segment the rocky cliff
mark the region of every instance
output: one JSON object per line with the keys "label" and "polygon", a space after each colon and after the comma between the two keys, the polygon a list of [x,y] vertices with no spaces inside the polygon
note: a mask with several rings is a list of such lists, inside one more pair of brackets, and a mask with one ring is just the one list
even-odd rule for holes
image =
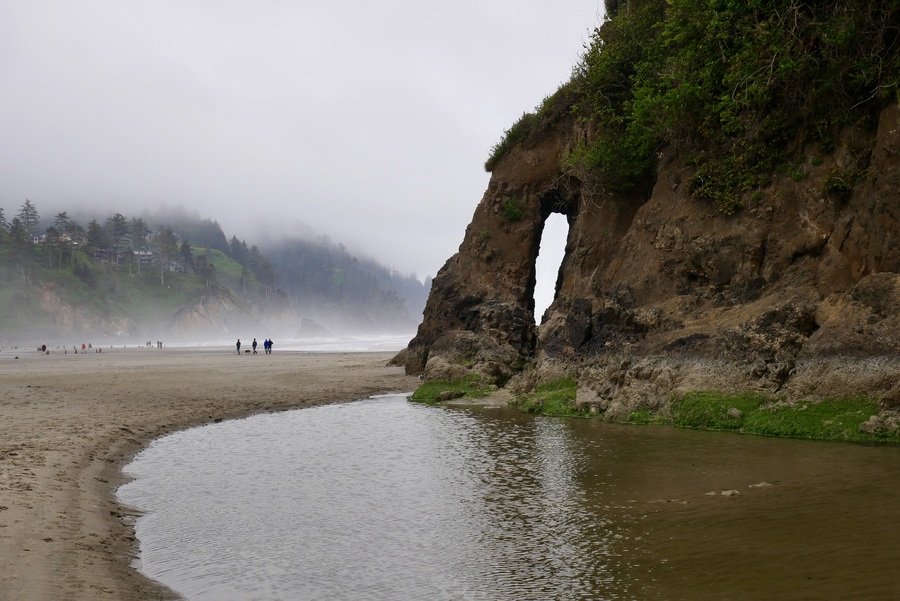
{"label": "rocky cliff", "polygon": [[[33,286],[35,302],[16,303],[23,313],[16,315],[16,325],[5,329],[6,339],[15,343],[26,342],[49,342],[54,345],[80,341],[137,343],[152,338],[168,341],[177,340],[193,341],[232,337],[233,333],[248,329],[261,329],[261,310],[249,303],[242,303],[227,291],[215,292],[171,309],[157,297],[154,303],[142,302],[137,309],[127,302],[127,298],[108,295],[94,303],[72,301],[66,294],[66,289],[53,283]],[[277,311],[278,307],[266,307],[265,317],[273,322],[288,311]],[[299,323],[299,317],[295,316],[294,323]]]}
{"label": "rocky cliff", "polygon": [[[686,183],[695,170],[677,151],[660,155],[656,179],[630,197],[612,196],[588,176],[562,169],[564,155],[589,134],[577,120],[566,120],[516,145],[494,165],[491,179],[457,253],[447,261],[434,280],[423,321],[404,355],[407,372],[442,379],[477,373],[499,385],[527,389],[565,374],[578,380],[578,402],[615,420],[640,407],[664,410],[672,396],[688,390],[759,390],[791,398],[867,395],[900,406],[900,109],[892,104],[881,112],[875,129],[845,129],[832,152],[824,156],[810,148],[802,164],[775,179],[734,215],[726,215],[692,193]],[[534,305],[535,268],[544,222],[553,212],[565,215],[570,227],[553,303],[535,326]]]}

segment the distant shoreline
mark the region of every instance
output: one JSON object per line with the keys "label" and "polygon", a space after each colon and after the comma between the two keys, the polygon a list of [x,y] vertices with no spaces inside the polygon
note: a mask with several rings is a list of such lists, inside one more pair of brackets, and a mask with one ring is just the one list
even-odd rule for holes
{"label": "distant shoreline", "polygon": [[[66,354],[82,353],[82,343],[88,353],[100,353],[112,350],[131,350],[136,349],[157,351],[165,349],[178,350],[192,350],[236,352],[236,342],[239,337],[242,343],[241,351],[252,351],[253,336],[245,337],[235,336],[234,340],[178,338],[158,341],[130,342],[103,340],[95,341],[88,338],[75,340],[61,344],[57,340],[34,342],[8,342],[0,344],[0,357],[6,352],[36,352],[44,343],[51,354],[58,352]],[[414,333],[378,334],[367,334],[296,337],[279,336],[275,338],[273,350],[277,352],[299,351],[307,352],[399,352],[414,337]],[[257,337],[259,354],[263,354],[263,342],[267,337]],[[163,346],[157,347],[157,342]]]}
{"label": "distant shoreline", "polygon": [[95,348],[85,353],[60,352],[51,347],[49,356],[28,348],[0,348],[0,458],[5,469],[0,478],[0,559],[8,567],[0,578],[0,598],[10,601],[41,601],[48,599],[137,601],[147,599],[179,599],[175,593],[141,575],[131,564],[138,551],[131,526],[135,511],[117,504],[115,492],[124,479],[121,469],[147,443],[170,432],[215,421],[336,402],[353,401],[380,393],[413,391],[419,380],[405,375],[402,367],[385,367],[397,351],[343,352],[280,351],[237,357],[234,347],[129,347]]}

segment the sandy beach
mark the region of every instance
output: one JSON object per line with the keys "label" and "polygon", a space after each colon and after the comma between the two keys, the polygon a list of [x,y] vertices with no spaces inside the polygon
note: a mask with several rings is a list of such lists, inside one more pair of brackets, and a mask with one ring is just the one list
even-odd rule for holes
{"label": "sandy beach", "polygon": [[418,380],[405,375],[401,367],[385,367],[394,353],[322,353],[288,352],[238,356],[233,349],[105,348],[100,352],[74,353],[53,349],[48,356],[33,350],[0,350],[0,563],[0,601],[179,599],[173,592],[141,576],[131,564],[138,551],[130,525],[135,513],[116,502],[115,492],[124,480],[120,469],[148,442],[169,432],[214,421],[326,403],[357,400],[373,394],[414,390]]}

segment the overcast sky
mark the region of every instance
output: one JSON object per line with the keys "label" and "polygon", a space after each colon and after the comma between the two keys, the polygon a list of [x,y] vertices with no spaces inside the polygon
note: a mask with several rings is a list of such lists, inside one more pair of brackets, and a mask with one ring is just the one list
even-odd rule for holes
{"label": "overcast sky", "polygon": [[458,0],[451,2],[333,0],[314,2],[307,0],[158,0],[150,3],[115,0],[0,0],[0,204],[10,218],[28,197],[43,216],[90,206],[131,216],[163,206],[181,206],[218,221],[228,237],[234,234],[250,243],[259,243],[257,225],[277,236],[303,221],[317,232],[403,272],[432,276],[456,250],[490,177],[482,168],[491,148],[510,125],[568,79],[602,13],[600,0]]}

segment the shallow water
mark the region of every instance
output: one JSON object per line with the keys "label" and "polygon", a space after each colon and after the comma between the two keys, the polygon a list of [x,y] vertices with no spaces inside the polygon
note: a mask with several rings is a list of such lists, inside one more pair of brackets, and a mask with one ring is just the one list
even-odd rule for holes
{"label": "shallow water", "polygon": [[897,566],[900,559],[900,449],[758,438],[657,427],[620,426],[591,421],[533,417],[506,408],[434,407],[409,403],[400,395],[260,416],[180,432],[154,442],[125,471],[136,480],[120,488],[120,500],[149,512],[136,523],[143,572],[193,600],[326,600],[761,599],[896,599],[900,588]]}

